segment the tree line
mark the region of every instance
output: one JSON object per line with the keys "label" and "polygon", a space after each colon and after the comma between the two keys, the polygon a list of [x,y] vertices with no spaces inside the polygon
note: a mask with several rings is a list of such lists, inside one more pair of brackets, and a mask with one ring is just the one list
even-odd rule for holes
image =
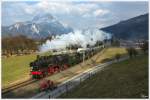
{"label": "tree line", "polygon": [[2,38],[2,54],[5,55],[10,54],[10,55],[22,53],[29,53],[29,51],[33,50],[31,51],[36,51],[38,49],[38,45],[36,40],[31,39],[23,35],[18,35],[20,36],[8,37]]}

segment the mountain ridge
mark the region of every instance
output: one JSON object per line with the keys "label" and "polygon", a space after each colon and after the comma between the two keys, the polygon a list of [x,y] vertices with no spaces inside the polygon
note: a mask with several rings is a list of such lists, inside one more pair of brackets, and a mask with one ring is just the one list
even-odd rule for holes
{"label": "mountain ridge", "polygon": [[141,15],[128,19],[129,20],[120,21],[119,23],[109,26],[102,28],[99,29],[102,30],[106,32],[108,32],[114,35],[116,38],[128,40],[135,39],[148,39],[148,18],[149,14],[148,13],[146,14]]}
{"label": "mountain ridge", "polygon": [[44,38],[49,36],[50,35],[56,35],[65,34],[73,31],[73,29],[72,28],[63,26],[63,24],[62,24],[57,20],[50,14],[49,13],[45,13],[43,14],[39,14],[34,17],[33,18],[31,21],[19,22],[16,23],[9,26],[2,26],[2,37],[6,37],[20,35],[24,35],[31,38]]}

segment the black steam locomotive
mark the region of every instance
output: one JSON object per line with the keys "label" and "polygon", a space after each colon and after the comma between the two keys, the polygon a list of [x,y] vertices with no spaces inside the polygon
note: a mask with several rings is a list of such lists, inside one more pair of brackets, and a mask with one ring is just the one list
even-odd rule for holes
{"label": "black steam locomotive", "polygon": [[[40,56],[38,55],[36,60],[30,63],[31,72],[32,78],[37,79],[39,79],[45,77],[45,76],[53,74],[59,72],[68,68],[69,67],[79,63],[83,61],[83,53],[75,52],[77,53],[69,54],[64,54],[56,55],[44,56]],[[99,51],[99,49],[88,49],[84,51],[84,58],[85,60],[89,58]]]}

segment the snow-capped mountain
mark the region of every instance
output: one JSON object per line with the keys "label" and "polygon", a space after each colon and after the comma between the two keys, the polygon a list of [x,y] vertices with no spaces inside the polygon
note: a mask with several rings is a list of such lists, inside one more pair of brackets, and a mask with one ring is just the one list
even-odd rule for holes
{"label": "snow-capped mountain", "polygon": [[55,19],[52,15],[48,13],[43,13],[45,14],[39,14],[34,17],[31,21],[22,22],[18,22],[12,25],[8,26],[2,26],[2,37],[13,36],[19,35],[20,34],[25,35],[31,38],[44,38],[50,35],[56,35],[65,34],[70,32],[73,31],[72,28],[63,26],[59,21]]}

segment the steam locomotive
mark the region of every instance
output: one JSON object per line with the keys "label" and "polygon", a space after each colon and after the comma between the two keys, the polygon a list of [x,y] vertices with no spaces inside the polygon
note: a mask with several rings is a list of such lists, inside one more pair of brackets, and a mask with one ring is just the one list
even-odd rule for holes
{"label": "steam locomotive", "polygon": [[37,79],[42,78],[48,75],[55,74],[53,73],[59,72],[66,69],[72,65],[76,63],[82,62],[81,61],[81,55],[79,54],[74,54],[70,55],[66,54],[61,54],[59,55],[43,56],[39,57],[41,56],[38,55],[36,60],[30,63],[31,72],[32,78]]}
{"label": "steam locomotive", "polygon": [[[45,77],[45,76],[53,74],[61,71],[67,69],[67,68],[79,63],[82,62],[83,58],[83,53],[77,52],[76,52],[72,54],[62,54],[56,55],[44,56],[40,56],[38,55],[36,60],[30,63],[31,73],[33,79],[39,79]],[[88,49],[84,51],[84,58],[85,60],[89,58],[99,51],[99,49]]]}

